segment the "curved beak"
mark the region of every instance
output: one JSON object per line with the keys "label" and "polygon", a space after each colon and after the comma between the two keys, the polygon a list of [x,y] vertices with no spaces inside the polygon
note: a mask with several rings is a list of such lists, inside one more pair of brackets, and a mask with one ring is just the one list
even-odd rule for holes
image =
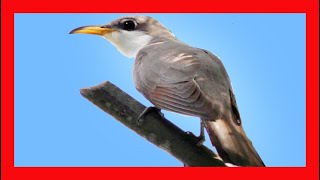
{"label": "curved beak", "polygon": [[115,31],[117,31],[108,26],[99,26],[93,25],[95,26],[85,26],[79,27],[75,29],[71,30],[69,34],[90,34],[103,36],[103,35],[111,33]]}

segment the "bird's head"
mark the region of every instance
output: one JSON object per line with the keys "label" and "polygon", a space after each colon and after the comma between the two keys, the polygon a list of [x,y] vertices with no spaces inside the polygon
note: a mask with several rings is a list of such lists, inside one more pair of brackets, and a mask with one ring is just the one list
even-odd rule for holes
{"label": "bird's head", "polygon": [[135,16],[133,17],[123,17],[115,20],[109,23],[104,25],[92,26],[83,26],[75,29],[70,32],[70,34],[90,34],[99,35],[108,40],[112,44],[124,55],[128,57],[135,57],[139,51],[141,49],[145,46],[155,37],[161,37],[171,39],[175,39],[175,36],[165,27],[156,20],[151,17],[145,16]]}

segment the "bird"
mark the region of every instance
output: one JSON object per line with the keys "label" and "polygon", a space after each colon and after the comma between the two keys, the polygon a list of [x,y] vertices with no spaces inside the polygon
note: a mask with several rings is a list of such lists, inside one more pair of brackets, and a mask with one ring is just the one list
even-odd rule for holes
{"label": "bird", "polygon": [[162,109],[185,115],[192,116],[200,118],[201,132],[199,139],[200,144],[204,139],[203,128],[205,128],[213,145],[224,162],[238,166],[265,166],[265,165],[246,134],[242,126],[242,122],[229,76],[221,60],[214,54],[204,49],[193,47],[181,41],[167,28],[157,20],[149,16],[127,16],[116,19],[107,24],[90,26],[83,26],[72,30],[69,34],[88,34],[99,35],[111,43],[120,53],[129,58],[134,58],[133,77],[135,88],[155,106],[147,108],[138,118],[142,118],[147,113],[152,110],[160,111]]}

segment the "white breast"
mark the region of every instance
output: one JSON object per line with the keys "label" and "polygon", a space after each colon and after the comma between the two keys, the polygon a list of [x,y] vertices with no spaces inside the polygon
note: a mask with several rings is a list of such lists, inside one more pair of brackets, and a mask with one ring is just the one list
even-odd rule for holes
{"label": "white breast", "polygon": [[139,51],[151,41],[152,38],[153,37],[141,31],[131,31],[119,30],[104,36],[105,40],[106,39],[112,44],[125,56],[131,58],[136,56]]}

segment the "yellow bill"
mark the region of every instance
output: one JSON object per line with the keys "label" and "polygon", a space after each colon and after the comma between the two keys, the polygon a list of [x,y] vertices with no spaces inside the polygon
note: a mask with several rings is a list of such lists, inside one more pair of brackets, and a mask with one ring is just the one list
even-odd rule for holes
{"label": "yellow bill", "polygon": [[103,36],[104,35],[115,31],[117,31],[111,28],[98,26],[83,26],[78,28],[77,28],[71,31],[69,34],[91,34]]}

